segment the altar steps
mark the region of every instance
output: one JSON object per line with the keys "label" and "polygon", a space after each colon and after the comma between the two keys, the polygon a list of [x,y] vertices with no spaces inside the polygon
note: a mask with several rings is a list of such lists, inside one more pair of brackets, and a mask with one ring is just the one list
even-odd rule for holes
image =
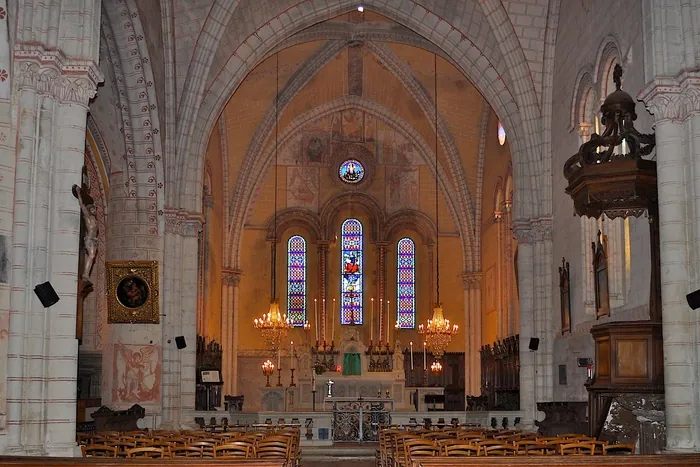
{"label": "altar steps", "polygon": [[375,463],[375,454],[378,447],[378,443],[364,444],[345,443],[327,447],[315,446],[302,447],[302,465],[305,467],[338,467],[339,463],[343,463],[343,467],[374,467]]}

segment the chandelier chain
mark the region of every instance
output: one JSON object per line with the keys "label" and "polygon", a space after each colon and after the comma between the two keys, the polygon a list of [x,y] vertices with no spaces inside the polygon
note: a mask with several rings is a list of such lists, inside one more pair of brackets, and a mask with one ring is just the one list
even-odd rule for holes
{"label": "chandelier chain", "polygon": [[277,234],[278,236],[277,227],[278,195],[278,140],[279,118],[279,51],[276,54],[276,85],[275,108],[275,142],[274,165],[274,217],[272,255],[272,269],[271,273],[272,281],[272,293],[271,300],[277,300],[276,289],[277,255]]}
{"label": "chandelier chain", "polygon": [[435,216],[436,238],[436,292],[437,306],[440,306],[440,273],[439,224],[439,195],[438,172],[438,145],[438,94],[437,71],[437,54],[434,54],[434,114],[435,136]]}

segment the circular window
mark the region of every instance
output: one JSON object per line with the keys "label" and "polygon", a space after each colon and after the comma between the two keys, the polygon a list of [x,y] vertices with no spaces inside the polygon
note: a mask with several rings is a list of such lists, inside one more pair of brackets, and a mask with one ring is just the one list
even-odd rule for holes
{"label": "circular window", "polygon": [[503,127],[501,122],[499,120],[498,125],[498,131],[497,129],[498,135],[498,139],[499,143],[501,146],[505,144],[506,140],[506,133],[504,128]]}
{"label": "circular window", "polygon": [[351,184],[355,184],[359,182],[364,178],[365,174],[365,170],[362,164],[358,161],[354,159],[348,159],[342,163],[339,167],[339,177],[343,182]]}

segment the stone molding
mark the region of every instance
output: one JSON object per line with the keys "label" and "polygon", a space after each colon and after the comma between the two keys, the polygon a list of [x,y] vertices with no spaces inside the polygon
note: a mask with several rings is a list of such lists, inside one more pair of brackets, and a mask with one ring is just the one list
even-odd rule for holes
{"label": "stone molding", "polygon": [[664,76],[657,77],[645,88],[638,93],[638,99],[643,101],[648,111],[653,115],[656,122],[667,120],[682,121],[691,116],[700,112],[700,71],[691,71],[685,70],[674,77]]}
{"label": "stone molding", "polygon": [[164,210],[165,226],[165,232],[186,237],[197,237],[203,228],[204,222],[201,214],[192,214],[182,211],[168,209]]}
{"label": "stone molding", "polygon": [[518,220],[513,222],[513,229],[514,235],[520,244],[528,244],[552,241],[552,216],[544,216],[525,220]]}
{"label": "stone molding", "polygon": [[68,59],[59,51],[46,51],[41,48],[32,50],[19,50],[15,52],[14,56],[18,87],[20,89],[27,88],[36,90],[40,93],[53,96],[61,102],[74,103],[87,107],[90,101],[96,94],[98,84],[104,80],[102,74],[96,63],[91,60],[80,60]]}

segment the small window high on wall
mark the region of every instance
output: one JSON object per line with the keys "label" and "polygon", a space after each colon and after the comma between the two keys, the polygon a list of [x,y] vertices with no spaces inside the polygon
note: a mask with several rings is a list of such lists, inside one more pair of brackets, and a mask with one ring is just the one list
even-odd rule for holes
{"label": "small window high on wall", "polygon": [[363,227],[359,220],[350,218],[344,221],[341,228],[341,281],[340,314],[341,324],[362,324],[363,320]]}
{"label": "small window high on wall", "polygon": [[506,140],[506,133],[504,128],[501,122],[499,120],[498,125],[497,132],[499,144],[502,146],[505,144]]}
{"label": "small window high on wall", "polygon": [[409,238],[403,238],[398,241],[397,248],[397,321],[400,329],[413,329],[415,326],[415,314],[416,308],[415,301],[416,284],[415,261],[415,243]]}
{"label": "small window high on wall", "polygon": [[301,236],[296,235],[289,238],[287,255],[288,263],[288,274],[287,315],[294,327],[299,327],[303,326],[306,320],[306,240]]}

